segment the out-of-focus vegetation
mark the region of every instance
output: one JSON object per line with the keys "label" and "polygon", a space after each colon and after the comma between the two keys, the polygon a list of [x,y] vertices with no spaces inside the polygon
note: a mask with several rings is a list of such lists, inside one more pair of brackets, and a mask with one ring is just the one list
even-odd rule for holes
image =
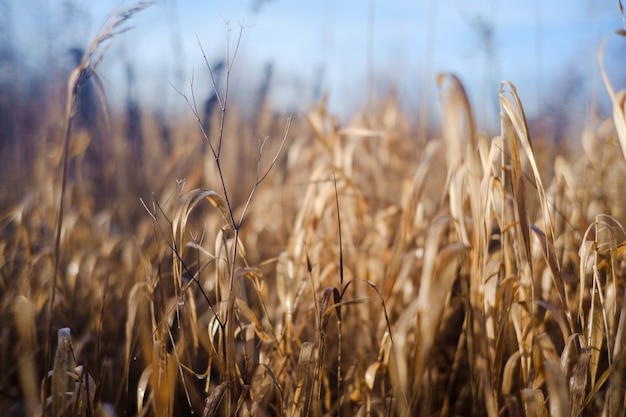
{"label": "out-of-focus vegetation", "polygon": [[[212,78],[225,77],[208,100],[180,92],[189,107],[188,115],[167,116],[139,106],[130,97],[125,110],[106,111],[97,66],[106,45],[142,7],[117,13],[85,51],[76,50],[75,68],[50,96],[34,83],[32,97],[2,88],[2,122],[0,180],[0,409],[3,415],[259,415],[505,415],[516,416],[623,415],[626,405],[624,391],[626,327],[625,177],[626,122],[623,91],[617,92],[605,78],[614,106],[613,115],[592,117],[578,136],[555,139],[537,127],[531,130],[514,84],[503,82],[499,88],[501,131],[491,137],[477,131],[473,108],[457,76],[439,74],[441,126],[420,138],[413,115],[403,112],[393,94],[344,125],[329,113],[323,101],[304,115],[276,116],[263,90],[253,117],[242,116],[228,100],[228,71],[237,59],[206,67]],[[563,146],[564,139],[582,146]]]}

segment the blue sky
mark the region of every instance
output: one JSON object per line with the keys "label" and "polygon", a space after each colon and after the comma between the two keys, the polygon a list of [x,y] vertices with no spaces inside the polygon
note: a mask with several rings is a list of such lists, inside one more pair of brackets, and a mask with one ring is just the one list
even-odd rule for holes
{"label": "blue sky", "polygon": [[[563,88],[564,80],[573,70],[580,71],[587,95],[602,93],[596,56],[601,41],[623,26],[615,0],[564,1],[426,0],[422,1],[380,0],[276,0],[265,3],[256,14],[251,0],[163,0],[132,20],[133,29],[114,42],[101,69],[108,95],[114,101],[125,94],[118,81],[122,73],[121,61],[134,63],[140,95],[149,103],[168,103],[185,108],[169,84],[188,90],[193,73],[196,94],[211,88],[196,39],[201,41],[210,63],[225,56],[229,44],[232,52],[239,36],[240,24],[244,27],[239,51],[232,75],[233,93],[243,101],[257,86],[267,62],[275,63],[271,96],[276,108],[281,111],[306,109],[314,103],[313,83],[322,74],[323,89],[330,94],[331,111],[345,117],[365,105],[368,89],[368,71],[372,68],[377,87],[396,85],[403,104],[410,110],[417,110],[425,94],[435,99],[434,75],[441,71],[454,72],[463,80],[484,124],[497,112],[498,82],[504,78],[516,84],[529,113],[542,108],[547,100],[545,93]],[[14,31],[29,42],[37,35],[19,34],[20,30],[43,21],[44,43],[67,45],[85,43],[102,25],[112,9],[133,4],[128,2],[74,1],[73,19],[68,19],[68,2],[30,0],[14,6]],[[480,27],[493,29],[491,54],[487,54]],[[613,35],[609,41],[610,49],[624,41]],[[60,32],[54,28],[59,24],[67,29]]]}

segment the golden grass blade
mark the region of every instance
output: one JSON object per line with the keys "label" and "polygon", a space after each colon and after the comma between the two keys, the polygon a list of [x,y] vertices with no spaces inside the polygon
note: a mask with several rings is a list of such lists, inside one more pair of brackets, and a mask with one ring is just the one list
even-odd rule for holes
{"label": "golden grass blade", "polygon": [[[437,313],[444,308],[444,301],[438,297],[447,297],[448,285],[456,279],[457,272],[454,268],[459,266],[464,255],[465,249],[461,244],[451,243],[444,250],[446,255],[440,256],[436,253],[449,221],[442,216],[434,222],[430,229],[424,252],[424,257],[423,275],[418,296],[407,305],[396,322],[389,358],[389,372],[396,400],[397,414],[402,415],[408,415],[413,405],[422,382],[423,372],[426,366],[425,360],[432,346],[435,331],[441,316]],[[420,343],[410,341],[414,332],[420,335]],[[434,295],[439,298],[433,300],[428,299]]]}
{"label": "golden grass blade", "polygon": [[[178,373],[176,357],[168,353],[162,353],[163,346],[161,341],[154,341],[153,370],[150,381],[150,385],[154,395],[154,411],[156,417],[172,417],[174,410],[174,394],[176,387],[176,382]],[[153,371],[158,368],[158,372]]]}
{"label": "golden grass blade", "polygon": [[438,255],[435,267],[430,276],[423,276],[418,297],[418,313],[417,320],[420,340],[416,345],[416,350],[414,359],[413,372],[417,382],[413,388],[413,397],[417,394],[419,383],[427,366],[427,359],[433,345],[437,331],[452,284],[458,276],[459,270],[465,261],[467,250],[465,246],[459,243],[451,243],[442,249]]}
{"label": "golden grass blade", "polygon": [[613,118],[619,141],[625,159],[626,161],[626,91],[623,90],[616,93],[604,68],[603,55],[606,44],[606,40],[601,46],[598,53],[598,60],[603,80],[613,106]]}
{"label": "golden grass blade", "polygon": [[600,360],[601,349],[604,336],[603,315],[599,293],[595,292],[592,296],[593,299],[591,307],[589,311],[589,316],[587,324],[587,347],[591,349],[591,355],[589,363],[589,374],[592,383],[595,383],[598,368]]}
{"label": "golden grass blade", "polygon": [[553,242],[549,240],[543,232],[532,223],[530,226],[532,230],[538,238],[542,248],[542,252],[544,259],[548,265],[551,273],[552,281],[557,291],[562,308],[554,312],[556,314],[561,314],[558,312],[562,312],[569,326],[569,333],[563,335],[565,340],[574,329],[570,314],[567,309],[569,305],[568,297],[563,279],[560,271],[560,267],[557,261],[557,257]]}
{"label": "golden grass blade", "polygon": [[521,353],[518,351],[516,351],[508,358],[505,364],[502,379],[502,393],[504,396],[513,394],[513,388],[521,382],[515,380],[515,376],[519,374],[519,369]]}
{"label": "golden grass blade", "polygon": [[569,384],[570,394],[571,416],[579,416],[583,412],[585,397],[587,392],[589,363],[591,355],[591,350],[587,348],[583,350],[580,355],[573,369],[572,368]]}
{"label": "golden grass blade", "polygon": [[214,191],[208,190],[203,190],[199,193],[205,198],[215,207],[219,210],[225,222],[230,225],[231,221],[230,213],[226,202],[224,198],[218,193]]}
{"label": "golden grass blade", "polygon": [[615,343],[612,354],[613,358],[614,369],[610,377],[610,384],[605,397],[605,407],[603,416],[614,417],[623,416],[626,408],[626,400],[623,387],[626,382],[626,289],[622,298],[622,303],[619,318],[618,326],[616,334]]}
{"label": "golden grass blade", "polygon": [[[206,199],[215,207],[217,207],[227,224],[231,224],[228,210],[224,200],[216,191],[201,189],[195,189],[186,193],[180,200],[172,220],[172,227],[173,241],[175,246],[172,254],[175,295],[178,301],[190,304],[187,309],[189,322],[187,327],[194,347],[198,347],[197,322],[197,318],[195,312],[195,299],[187,292],[183,292],[183,275],[187,270],[182,260],[183,250],[186,246],[186,231],[189,218],[192,212],[199,203]],[[177,304],[176,309],[177,314],[181,313]],[[220,256],[216,250],[215,256]]]}
{"label": "golden grass blade", "polygon": [[450,223],[448,218],[443,217],[439,217],[430,226],[424,248],[422,269],[420,285],[420,293],[421,297],[418,302],[421,310],[425,311],[427,305],[423,305],[427,302],[427,296],[428,296],[432,286],[438,285],[433,278],[439,258],[438,253],[445,234]]}
{"label": "golden grass blade", "polygon": [[39,405],[39,384],[37,381],[37,366],[35,360],[35,356],[37,347],[36,320],[36,314],[35,307],[30,299],[23,295],[17,295],[13,309],[14,322],[19,336],[17,345],[20,353],[18,357],[18,373],[20,385],[23,394],[27,415],[34,415],[36,409]]}
{"label": "golden grass blade", "polygon": [[214,207],[217,207],[227,224],[231,223],[229,219],[228,210],[224,199],[216,191],[201,189],[195,189],[188,192],[181,198],[172,221],[172,226],[176,247],[180,251],[184,246],[184,240],[187,222],[191,213],[198,203],[205,199],[209,201]]}
{"label": "golden grass blade", "polygon": [[[571,338],[573,334],[570,326],[569,327],[566,315],[561,309],[550,304],[542,300],[538,300],[536,305],[543,307],[546,311],[550,313],[556,322],[561,332],[562,339],[565,344]],[[556,334],[553,335],[555,338]]]}
{"label": "golden grass blade", "polygon": [[542,334],[537,335],[536,341],[544,361],[551,361],[555,363],[560,363],[560,357],[557,352],[555,347],[549,335],[545,333],[540,333]]}
{"label": "golden grass blade", "polygon": [[587,287],[586,283],[588,274],[593,271],[593,261],[594,263],[593,254],[594,256],[596,246],[594,241],[589,240],[589,236],[594,229],[594,224],[590,224],[586,230],[583,236],[581,245],[578,252],[579,258],[579,292],[578,296],[579,300],[578,307],[578,314],[580,323],[585,326],[586,319],[584,316],[583,304],[585,299],[585,295]]}
{"label": "golden grass blade", "polygon": [[376,379],[378,373],[384,374],[388,372],[389,362],[392,347],[394,346],[389,332],[385,332],[383,336],[378,356],[377,361],[368,367],[364,375],[364,380],[369,390],[373,390]]}
{"label": "golden grass blade", "polygon": [[502,121],[503,136],[508,139],[508,143],[510,151],[511,169],[511,177],[513,196],[515,200],[518,217],[524,248],[524,252],[526,256],[526,261],[531,266],[530,239],[530,230],[529,221],[526,209],[526,198],[524,182],[524,177],[521,166],[518,140],[513,129],[513,126],[509,115],[503,113],[501,117]]}
{"label": "golden grass blade", "polygon": [[561,353],[561,365],[562,369],[567,369],[569,364],[577,360],[578,355],[579,347],[584,344],[583,338],[580,333],[575,333],[570,335],[568,339],[565,341],[565,345]]}
{"label": "golden grass blade", "polygon": [[[479,192],[480,164],[478,160],[475,122],[469,100],[462,84],[455,75],[442,73],[437,76],[436,82],[440,90],[440,102],[443,124],[443,137],[446,145],[445,149],[448,168],[447,178],[448,196],[450,200],[450,212],[461,241],[466,246],[470,245],[470,233],[466,224],[464,205],[466,201],[466,194],[472,195]],[[477,215],[476,204],[473,203],[474,199],[469,199],[472,206],[472,215]]]}
{"label": "golden grass blade", "polygon": [[436,82],[440,90],[440,98],[442,109],[443,131],[443,136],[446,143],[446,157],[448,165],[448,171],[450,172],[462,165],[465,156],[469,158],[476,156],[471,152],[467,152],[468,144],[471,150],[476,150],[476,142],[474,137],[476,130],[473,114],[468,97],[463,86],[458,77],[453,74],[441,73],[437,75]]}
{"label": "golden grass blade", "polygon": [[78,416],[86,416],[93,415],[97,407],[96,400],[96,385],[92,376],[87,372],[85,370],[83,365],[79,365],[74,369],[72,377],[75,379],[74,388],[72,395],[73,403],[73,413]]}
{"label": "golden grass blade", "polygon": [[410,237],[406,234],[415,228],[415,217],[417,213],[417,209],[425,187],[430,170],[433,169],[437,157],[442,150],[443,144],[441,140],[434,140],[427,143],[417,169],[413,177],[410,196],[406,200],[402,214],[402,221],[401,236],[405,241]]}
{"label": "golden grass blade", "polygon": [[276,398],[280,398],[282,390],[276,376],[270,367],[261,360],[258,362],[262,365],[256,367],[252,382],[250,384],[250,397],[252,402],[251,415],[263,415],[262,412],[275,404],[276,404],[279,417],[287,414],[282,409],[283,401],[272,402]]}
{"label": "golden grass blade", "polygon": [[567,417],[571,416],[570,407],[570,402],[569,389],[564,375],[557,362],[550,360],[545,360],[543,364],[549,398],[549,408],[551,417]]}
{"label": "golden grass blade", "polygon": [[457,243],[452,243],[439,252],[434,270],[432,276],[425,276],[420,286],[420,291],[418,297],[418,311],[419,315],[418,319],[421,338],[421,346],[423,356],[419,359],[424,361],[428,352],[434,341],[434,337],[450,290],[453,282],[458,276],[459,269],[463,263],[466,252],[466,248],[462,245]]}
{"label": "golden grass blade", "polygon": [[364,375],[364,380],[366,384],[367,387],[370,391],[374,389],[374,385],[376,380],[376,377],[379,372],[381,366],[381,362],[375,362],[369,365]]}
{"label": "golden grass blade", "polygon": [[287,331],[290,328],[292,315],[295,310],[294,301],[294,296],[295,286],[293,272],[294,267],[287,252],[282,252],[279,257],[276,269],[276,293],[281,306],[286,315],[284,324]]}
{"label": "golden grass blade", "polygon": [[[514,346],[516,342],[515,337],[510,331],[511,324],[509,318],[511,314],[510,308],[513,304],[517,290],[519,286],[519,282],[512,277],[508,277],[501,280],[496,292],[495,301],[492,308],[496,312],[488,317],[486,325],[490,325],[489,321],[495,321],[494,325],[495,337],[493,344],[492,375],[499,375],[501,365],[505,360],[508,365],[510,358],[516,357],[515,362],[519,362],[520,362],[521,352],[517,350],[511,354],[507,352],[506,346]],[[496,384],[503,387],[507,384],[513,382],[501,380],[498,384],[498,379],[496,379]],[[519,380],[519,363],[516,369],[517,374],[516,376]],[[505,378],[507,372],[504,372],[502,378]],[[506,359],[506,354],[511,355]],[[494,336],[488,335],[491,339]]]}
{"label": "golden grass blade", "polygon": [[413,177],[410,194],[403,206],[400,232],[396,237],[393,247],[392,256],[385,274],[384,295],[391,294],[395,285],[402,266],[402,258],[405,253],[405,249],[416,228],[416,217],[418,209],[427,181],[428,175],[434,164],[437,156],[441,151],[443,144],[441,140],[434,140],[427,144],[417,169]]}
{"label": "golden grass blade", "polygon": [[[536,159],[523,107],[515,86],[510,82],[504,80],[501,84],[500,95],[500,100],[502,113],[507,116],[510,120],[517,137],[520,141],[532,170],[536,188],[539,197],[543,218],[543,227],[546,231],[546,235],[554,242],[555,236],[550,207],[547,198]],[[507,94],[506,88],[510,90]],[[511,136],[511,140],[515,139]],[[510,95],[513,99],[511,101]]]}
{"label": "golden grass blade", "polygon": [[522,379],[525,385],[529,383],[531,368],[531,360],[530,356],[532,351],[532,344],[533,340],[531,333],[532,320],[528,312],[521,304],[516,302],[511,305],[510,314],[515,333],[517,340],[518,350],[521,354],[520,365]]}
{"label": "golden grass blade", "polygon": [[294,394],[291,416],[294,417],[307,416],[313,414],[312,406],[315,407],[316,399],[314,393],[316,381],[315,379],[316,371],[316,366],[318,362],[318,350],[314,343],[309,342],[305,342],[302,346],[299,357],[297,367],[297,385]]}
{"label": "golden grass blade", "polygon": [[319,323],[320,323],[320,331],[324,331],[328,324],[331,315],[334,311],[339,321],[341,318],[341,299],[339,291],[336,287],[327,287],[323,293],[322,299],[320,303],[320,313],[321,315]]}
{"label": "golden grass blade", "polygon": [[137,282],[131,289],[128,296],[128,306],[125,330],[125,342],[126,340],[125,349],[125,375],[128,375],[132,358],[131,357],[131,347],[133,339],[133,330],[137,316],[137,311],[143,304],[144,297],[149,297],[152,290],[148,282]]}
{"label": "golden grass blade", "polygon": [[522,402],[524,403],[524,408],[526,413],[526,417],[548,417],[548,411],[545,407],[545,398],[542,391],[540,390],[526,388],[521,391]]}
{"label": "golden grass blade", "polygon": [[449,192],[450,208],[450,214],[454,220],[453,224],[457,230],[459,236],[459,240],[466,246],[471,246],[470,233],[467,227],[466,220],[466,211],[464,206],[465,200],[464,195],[465,185],[464,180],[467,174],[465,170],[465,165],[461,165],[461,167],[457,169],[452,173],[448,188]]}
{"label": "golden grass blade", "polygon": [[149,383],[152,377],[152,365],[148,365],[143,371],[141,375],[137,384],[137,411],[140,416],[144,414],[144,406],[149,405],[153,400],[153,396],[151,392],[148,396],[148,404],[146,404],[146,399],[145,397],[148,391]]}

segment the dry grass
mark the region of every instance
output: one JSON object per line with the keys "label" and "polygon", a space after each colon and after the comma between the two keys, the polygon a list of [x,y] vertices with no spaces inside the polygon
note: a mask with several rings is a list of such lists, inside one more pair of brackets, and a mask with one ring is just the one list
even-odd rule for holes
{"label": "dry grass", "polygon": [[[97,146],[115,161],[116,172],[91,163],[95,145],[87,132],[72,132],[75,99],[83,71],[92,71],[98,49],[130,14],[120,14],[121,21],[104,30],[69,80],[66,130],[44,126],[31,161],[32,182],[7,204],[0,220],[0,312],[3,325],[0,334],[0,409],[4,415],[216,415],[347,415],[621,416],[625,413],[626,265],[623,183],[625,171],[624,91],[615,93],[605,77],[615,108],[612,119],[591,122],[580,138],[582,151],[565,154],[532,140],[520,98],[511,82],[501,84],[501,134],[491,139],[477,132],[470,102],[459,79],[449,73],[438,76],[443,134],[420,144],[393,96],[379,106],[375,117],[357,116],[348,126],[340,126],[321,103],[303,118],[276,118],[267,107],[255,127],[241,118],[233,107],[226,111],[227,91],[221,91],[213,131],[205,132],[187,119],[161,121],[144,111],[140,165],[118,126],[123,116],[112,114],[109,138]],[[184,95],[194,116],[200,119],[193,96]],[[173,134],[158,140],[164,122]]]}

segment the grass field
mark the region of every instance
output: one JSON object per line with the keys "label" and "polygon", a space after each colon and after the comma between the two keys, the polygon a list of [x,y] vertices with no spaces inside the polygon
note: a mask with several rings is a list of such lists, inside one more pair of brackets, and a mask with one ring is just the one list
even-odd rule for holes
{"label": "grass field", "polygon": [[129,113],[111,111],[96,130],[81,120],[80,98],[88,80],[97,87],[96,64],[104,46],[137,9],[115,17],[93,42],[68,80],[65,108],[50,100],[32,109],[35,128],[27,138],[2,145],[0,243],[0,414],[12,416],[176,416],[197,414],[203,416],[409,416],[623,416],[626,412],[626,233],[622,225],[626,220],[626,92],[613,92],[609,79],[604,79],[615,107],[612,117],[587,116],[587,127],[567,147],[530,128],[514,84],[503,82],[500,88],[501,130],[497,136],[481,135],[462,83],[452,74],[439,74],[441,127],[422,138],[416,132],[414,115],[404,113],[392,95],[343,125],[321,103],[304,115],[276,116],[266,102],[252,121],[228,105],[227,91],[218,91],[216,110],[205,123],[192,95],[180,95],[190,106],[186,116],[164,117],[139,107],[134,123]]}

